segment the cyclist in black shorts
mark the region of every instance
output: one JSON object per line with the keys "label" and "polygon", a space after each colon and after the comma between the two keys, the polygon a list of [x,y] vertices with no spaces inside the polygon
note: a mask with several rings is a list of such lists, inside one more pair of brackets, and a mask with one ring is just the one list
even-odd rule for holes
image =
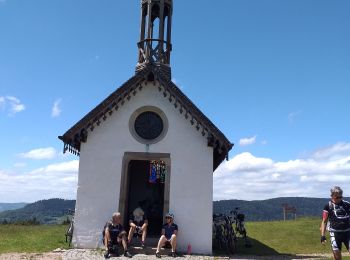
{"label": "cyclist in black shorts", "polygon": [[147,216],[141,207],[137,207],[130,216],[129,221],[130,228],[128,238],[128,243],[130,244],[133,237],[133,236],[137,236],[141,237],[141,247],[145,249],[145,241],[147,233],[148,221]]}
{"label": "cyclist in black shorts", "polygon": [[122,243],[124,251],[124,256],[129,258],[133,256],[128,252],[127,247],[127,241],[126,232],[121,224],[121,214],[118,212],[114,212],[111,220],[107,222],[104,232],[105,235],[104,240],[104,244],[106,248],[106,252],[104,256],[105,258],[109,258],[111,254],[112,255],[119,255],[118,249],[118,245]]}
{"label": "cyclist in black shorts", "polygon": [[171,255],[172,257],[176,257],[176,250],[177,240],[178,228],[177,224],[174,223],[174,214],[173,214],[169,212],[165,217],[166,221],[162,228],[162,234],[158,242],[156,253],[156,257],[159,258],[161,257],[160,252],[161,247],[165,245],[166,246],[170,246],[171,248]]}
{"label": "cyclist in black shorts", "polygon": [[331,189],[331,200],[324,207],[321,225],[321,243],[325,244],[326,240],[325,233],[326,229],[329,231],[332,249],[335,260],[340,260],[342,257],[341,253],[342,243],[344,243],[346,248],[349,252],[350,240],[350,203],[346,201],[342,200],[343,196],[343,192],[341,188],[336,186]]}

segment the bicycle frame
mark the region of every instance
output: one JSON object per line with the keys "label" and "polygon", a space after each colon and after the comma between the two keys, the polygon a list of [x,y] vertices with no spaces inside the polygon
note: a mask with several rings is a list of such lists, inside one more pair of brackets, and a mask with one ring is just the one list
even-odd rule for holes
{"label": "bicycle frame", "polygon": [[218,245],[218,249],[221,250],[225,250],[229,253],[234,253],[236,250],[236,235],[234,230],[233,225],[232,219],[228,216],[225,216],[221,215],[219,216],[214,216],[213,221],[213,242]]}

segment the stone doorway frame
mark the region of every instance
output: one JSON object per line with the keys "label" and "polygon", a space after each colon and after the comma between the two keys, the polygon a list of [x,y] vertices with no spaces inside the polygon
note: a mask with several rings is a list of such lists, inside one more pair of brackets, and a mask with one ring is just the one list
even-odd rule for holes
{"label": "stone doorway frame", "polygon": [[118,210],[121,214],[122,218],[122,223],[125,223],[126,220],[124,219],[126,210],[128,195],[129,180],[128,176],[129,166],[130,161],[137,160],[162,160],[166,163],[167,174],[165,179],[164,188],[164,194],[163,215],[163,219],[169,210],[170,183],[171,169],[171,159],[169,153],[154,153],[132,152],[125,152],[122,161],[122,167],[120,187],[119,205]]}

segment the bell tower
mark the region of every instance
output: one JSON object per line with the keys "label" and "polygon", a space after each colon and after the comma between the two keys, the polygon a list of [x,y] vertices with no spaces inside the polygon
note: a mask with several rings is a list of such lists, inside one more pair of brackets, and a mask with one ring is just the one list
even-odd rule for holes
{"label": "bell tower", "polygon": [[172,49],[171,40],[171,33],[172,15],[173,7],[172,0],[141,0],[141,17],[140,40],[138,43],[138,62],[136,68],[136,73],[150,64],[165,68],[170,72],[170,53]]}

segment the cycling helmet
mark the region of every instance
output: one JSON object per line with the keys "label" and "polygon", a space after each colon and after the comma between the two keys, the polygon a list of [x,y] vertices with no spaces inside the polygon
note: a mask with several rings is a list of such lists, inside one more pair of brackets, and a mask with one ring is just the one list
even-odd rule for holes
{"label": "cycling helmet", "polygon": [[165,217],[167,218],[171,218],[174,219],[174,214],[173,214],[169,212],[168,212]]}

